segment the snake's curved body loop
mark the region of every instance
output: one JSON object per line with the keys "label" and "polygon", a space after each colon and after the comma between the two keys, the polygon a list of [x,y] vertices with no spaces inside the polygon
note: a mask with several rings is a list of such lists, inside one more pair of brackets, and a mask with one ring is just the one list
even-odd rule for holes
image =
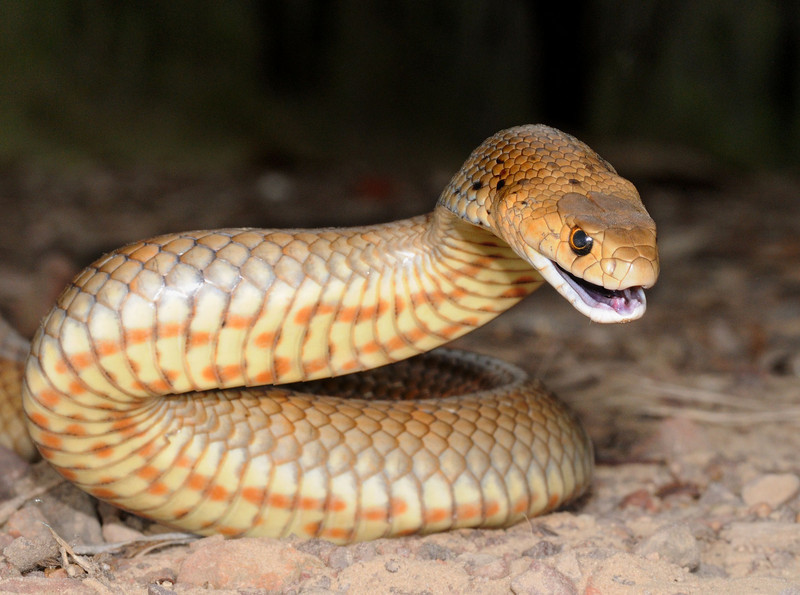
{"label": "snake's curved body loop", "polygon": [[23,400],[30,434],[40,453],[64,476],[95,496],[142,515],[199,533],[318,536],[340,542],[469,526],[504,526],[553,508],[585,491],[593,464],[590,443],[569,412],[515,369],[489,359],[451,353],[411,360],[388,369],[310,386],[307,390],[323,395],[350,388],[370,400],[311,395],[276,386],[369,370],[428,351],[482,325],[548,281],[590,318],[607,323],[637,318],[644,310],[643,288],[653,284],[659,271],[654,226],[633,187],[590,149],[572,137],[541,125],[504,130],[480,145],[447,187],[433,213],[389,224],[347,229],[297,230],[229,229],[165,235],[126,246],[97,260],[73,281],[37,332],[25,370]]}

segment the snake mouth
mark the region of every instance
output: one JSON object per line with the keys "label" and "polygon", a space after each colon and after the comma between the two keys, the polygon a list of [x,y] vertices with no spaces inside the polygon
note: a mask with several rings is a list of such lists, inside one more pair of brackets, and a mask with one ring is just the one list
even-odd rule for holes
{"label": "snake mouth", "polygon": [[[646,306],[646,299],[644,290],[640,285],[618,290],[609,289],[589,282],[572,274],[553,262],[554,268],[567,283],[556,289],[571,301],[575,307],[587,314],[593,320],[599,322],[627,322],[641,317],[644,313]],[[591,311],[586,313],[579,305],[583,305]],[[580,298],[580,304],[575,302],[574,297]],[[570,293],[575,295],[566,295]]]}
{"label": "snake mouth", "polygon": [[579,311],[595,322],[604,323],[619,323],[632,321],[641,317],[646,309],[646,300],[643,286],[633,286],[621,289],[609,289],[589,282],[570,273],[554,261],[529,247],[524,250],[526,260],[538,271],[541,276]]}

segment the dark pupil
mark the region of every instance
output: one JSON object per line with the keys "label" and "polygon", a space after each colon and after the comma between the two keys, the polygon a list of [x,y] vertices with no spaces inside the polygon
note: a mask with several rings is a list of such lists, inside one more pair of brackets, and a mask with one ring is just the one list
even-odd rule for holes
{"label": "dark pupil", "polygon": [[576,229],[570,234],[571,246],[574,252],[579,255],[584,255],[589,253],[592,247],[593,241],[591,237],[586,234],[582,229]]}

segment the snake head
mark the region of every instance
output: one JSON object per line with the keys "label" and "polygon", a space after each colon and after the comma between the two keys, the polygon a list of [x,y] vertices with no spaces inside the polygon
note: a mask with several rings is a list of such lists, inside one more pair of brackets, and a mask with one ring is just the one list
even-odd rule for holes
{"label": "snake head", "polygon": [[484,142],[471,156],[471,166],[465,167],[447,206],[461,208],[472,223],[490,230],[502,239],[578,310],[597,323],[626,322],[640,318],[646,310],[645,290],[656,282],[659,266],[655,224],[647,212],[634,185],[617,174],[613,167],[585,144],[571,136],[549,127],[536,125],[518,127],[502,131]]}
{"label": "snake head", "polygon": [[606,323],[632,321],[642,316],[646,308],[645,290],[655,283],[659,270],[655,224],[639,201],[634,202],[628,197],[591,190],[585,193],[569,192],[547,201],[547,205],[531,211],[524,183],[512,193],[508,194],[497,212],[516,211],[517,224],[511,229],[503,222],[496,223],[501,235],[517,253],[531,264],[539,273],[550,284],[578,310],[594,321]]}

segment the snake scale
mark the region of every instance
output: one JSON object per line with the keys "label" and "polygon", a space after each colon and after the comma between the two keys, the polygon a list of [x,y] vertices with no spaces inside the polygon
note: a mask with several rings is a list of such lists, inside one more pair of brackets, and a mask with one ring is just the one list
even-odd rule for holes
{"label": "snake scale", "polygon": [[500,527],[556,508],[586,491],[594,462],[590,441],[572,413],[514,366],[489,358],[446,349],[425,353],[488,322],[547,281],[591,321],[623,322],[639,318],[645,310],[644,289],[654,285],[659,271],[655,226],[633,185],[581,141],[544,125],[527,125],[500,131],[479,146],[445,187],[432,213],[390,223],[356,228],[303,230],[226,229],[170,234],[134,243],[101,257],[73,280],[41,325],[29,348],[8,329],[2,329],[0,385],[12,401],[2,404],[7,435],[16,430],[17,449],[29,455],[34,452],[14,409],[21,404],[34,447],[60,474],[94,496],[137,514],[201,534],[321,537],[339,543],[465,527]]}

